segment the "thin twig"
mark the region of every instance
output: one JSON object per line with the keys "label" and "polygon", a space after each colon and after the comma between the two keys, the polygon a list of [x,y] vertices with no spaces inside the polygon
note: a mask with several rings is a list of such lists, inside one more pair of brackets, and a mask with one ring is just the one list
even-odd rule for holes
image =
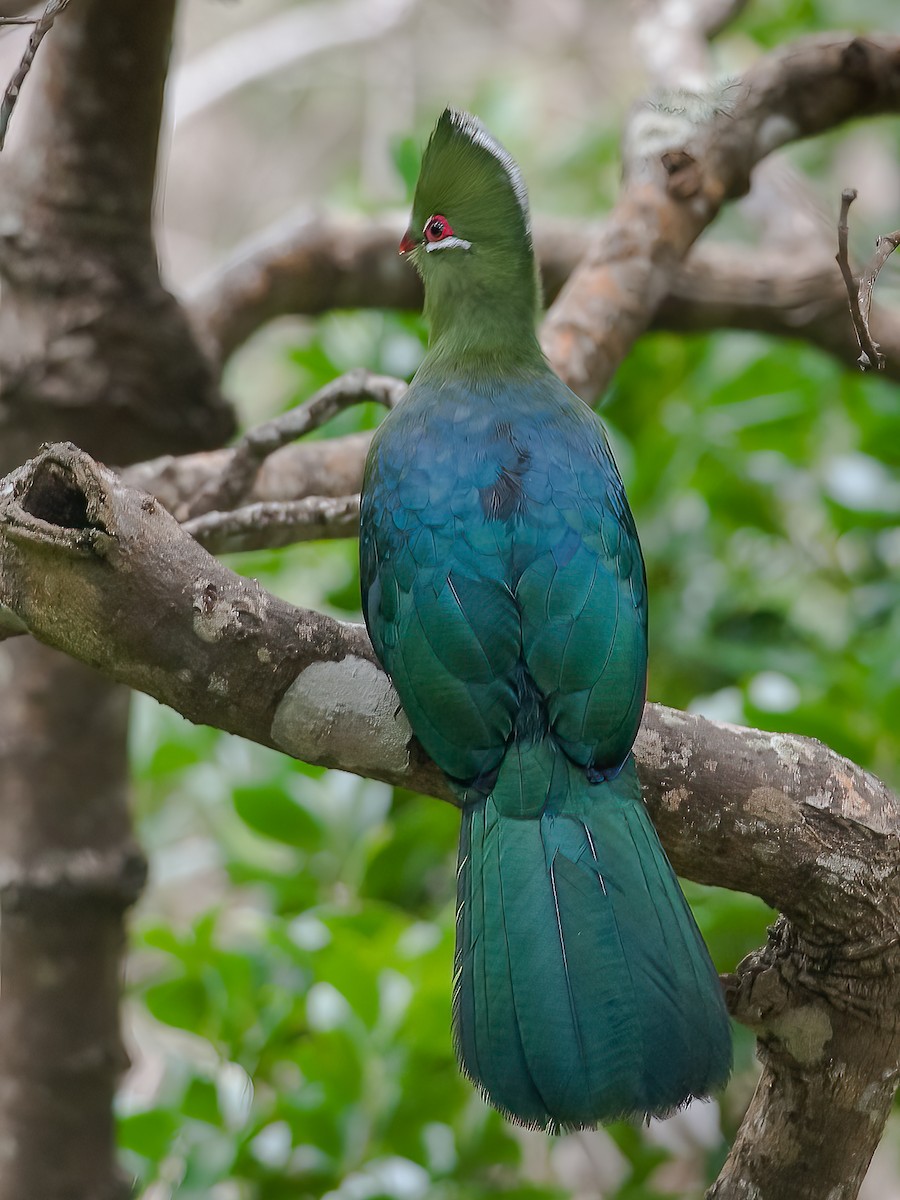
{"label": "thin twig", "polygon": [[884,370],[885,358],[870,332],[869,320],[873,288],[878,275],[887,259],[900,243],[900,230],[877,239],[876,253],[858,283],[850,267],[848,248],[848,214],[850,206],[859,193],[854,189],[845,189],[842,193],[842,198],[838,231],[838,253],[836,257],[846,288],[851,316],[860,351],[857,362],[863,372],[874,366],[878,370]]}
{"label": "thin twig", "polygon": [[[4,146],[10,120],[24,81],[31,67],[40,44],[44,37],[49,31],[58,15],[67,7],[69,0],[49,0],[43,14],[34,21],[34,27],[28,41],[24,54],[5,91],[0,106],[0,151]],[[24,18],[10,18],[4,23],[26,23]]]}
{"label": "thin twig", "polygon": [[272,549],[318,539],[356,536],[359,526],[359,495],[340,497],[307,497],[298,501],[259,502],[227,512],[211,512],[184,522],[183,528],[212,554],[263,549]]}
{"label": "thin twig", "polygon": [[[868,331],[873,291],[878,275],[887,260],[900,244],[900,230],[876,238],[876,251],[860,280],[858,292],[858,304],[861,317]],[[879,370],[884,370],[885,359],[877,344],[873,343],[879,351],[876,365]]]}
{"label": "thin twig", "polygon": [[393,407],[405,395],[407,384],[395,378],[379,375],[361,369],[350,372],[326,385],[303,404],[251,430],[238,442],[225,474],[210,481],[198,494],[188,512],[192,518],[214,510],[223,511],[231,510],[248,494],[265,459],[278,449],[317,428],[348,407],[367,400]]}

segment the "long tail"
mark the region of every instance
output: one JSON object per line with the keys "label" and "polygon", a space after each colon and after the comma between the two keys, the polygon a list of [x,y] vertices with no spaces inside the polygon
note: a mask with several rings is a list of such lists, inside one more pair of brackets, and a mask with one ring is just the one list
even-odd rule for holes
{"label": "long tail", "polygon": [[666,1114],[724,1084],[731,1070],[730,1030],[718,979],[700,934],[643,805],[632,761],[609,784],[589,785],[581,772],[566,766],[566,785],[552,789],[542,816],[512,816],[499,792],[464,810],[460,845],[453,1029],[462,1069],[483,1089],[489,1101],[517,1121],[542,1128],[582,1127],[629,1115]]}

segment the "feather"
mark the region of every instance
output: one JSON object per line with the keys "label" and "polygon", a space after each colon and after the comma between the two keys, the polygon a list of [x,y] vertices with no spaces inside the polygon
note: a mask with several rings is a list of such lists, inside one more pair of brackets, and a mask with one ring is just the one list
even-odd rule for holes
{"label": "feather", "polygon": [[465,1071],[482,1086],[489,1100],[524,1123],[549,1128],[583,1127],[624,1116],[662,1115],[724,1083],[730,1069],[730,1034],[718,981],[692,917],[643,809],[632,762],[616,780],[591,789],[581,773],[567,767],[559,813],[550,804],[541,819],[523,819],[498,812],[491,798],[463,817],[461,892],[455,1015],[456,1040]]}

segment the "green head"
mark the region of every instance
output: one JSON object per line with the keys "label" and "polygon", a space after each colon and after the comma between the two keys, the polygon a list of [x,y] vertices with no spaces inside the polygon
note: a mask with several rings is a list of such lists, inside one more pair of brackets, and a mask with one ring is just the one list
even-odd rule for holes
{"label": "green head", "polygon": [[441,114],[426,148],[415,193],[410,225],[400,245],[401,253],[409,254],[425,285],[425,312],[430,325],[432,354],[460,361],[507,365],[541,358],[534,332],[539,295],[525,185],[513,159],[474,116],[448,108]]}

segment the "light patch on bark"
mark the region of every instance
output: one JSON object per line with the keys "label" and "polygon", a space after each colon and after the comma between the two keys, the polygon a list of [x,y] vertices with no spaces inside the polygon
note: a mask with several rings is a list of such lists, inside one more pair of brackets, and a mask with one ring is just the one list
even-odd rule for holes
{"label": "light patch on bark", "polygon": [[400,773],[408,767],[412,732],[395,692],[379,668],[365,659],[351,655],[339,662],[316,661],[302,671],[288,689],[277,708],[271,731],[273,741],[280,749],[302,760],[323,761],[335,746],[340,747],[340,763],[343,768],[361,774],[373,774],[373,765]]}
{"label": "light patch on bark", "polygon": [[799,136],[799,131],[795,122],[782,113],[772,113],[760,125],[756,139],[756,148],[760,158]]}
{"label": "light patch on bark", "polygon": [[858,882],[866,876],[871,869],[871,864],[862,862],[856,857],[835,851],[830,851],[818,857],[817,861],[819,866],[833,875],[837,880]]}
{"label": "light patch on bark", "polygon": [[771,863],[778,859],[782,853],[782,849],[776,841],[769,842],[762,840],[753,845],[752,850],[753,855],[758,861],[762,862]]}
{"label": "light patch on bark", "polygon": [[209,678],[208,685],[210,691],[214,694],[222,696],[227,696],[229,689],[228,679],[222,675],[213,673]]}
{"label": "light patch on bark", "polygon": [[790,1009],[768,1021],[769,1028],[779,1039],[794,1059],[803,1066],[813,1066],[821,1061],[825,1045],[832,1037],[832,1026],[825,1007],[816,1003]]}
{"label": "light patch on bark", "polygon": [[194,580],[192,603],[194,632],[202,641],[212,644],[234,635],[241,635],[247,622],[257,626],[265,621],[266,602],[265,594],[257,584],[256,593],[249,596],[246,591],[236,594],[230,594],[230,590],[223,591],[212,581],[201,576]]}
{"label": "light patch on bark", "polygon": [[677,812],[683,803],[690,799],[690,794],[687,788],[683,787],[678,787],[666,793],[665,801],[668,808],[673,812]]}
{"label": "light patch on bark", "polygon": [[643,726],[638,735],[642,745],[643,752],[642,757],[644,762],[651,770],[658,771],[662,769],[665,764],[665,757],[661,735],[656,730]]}

